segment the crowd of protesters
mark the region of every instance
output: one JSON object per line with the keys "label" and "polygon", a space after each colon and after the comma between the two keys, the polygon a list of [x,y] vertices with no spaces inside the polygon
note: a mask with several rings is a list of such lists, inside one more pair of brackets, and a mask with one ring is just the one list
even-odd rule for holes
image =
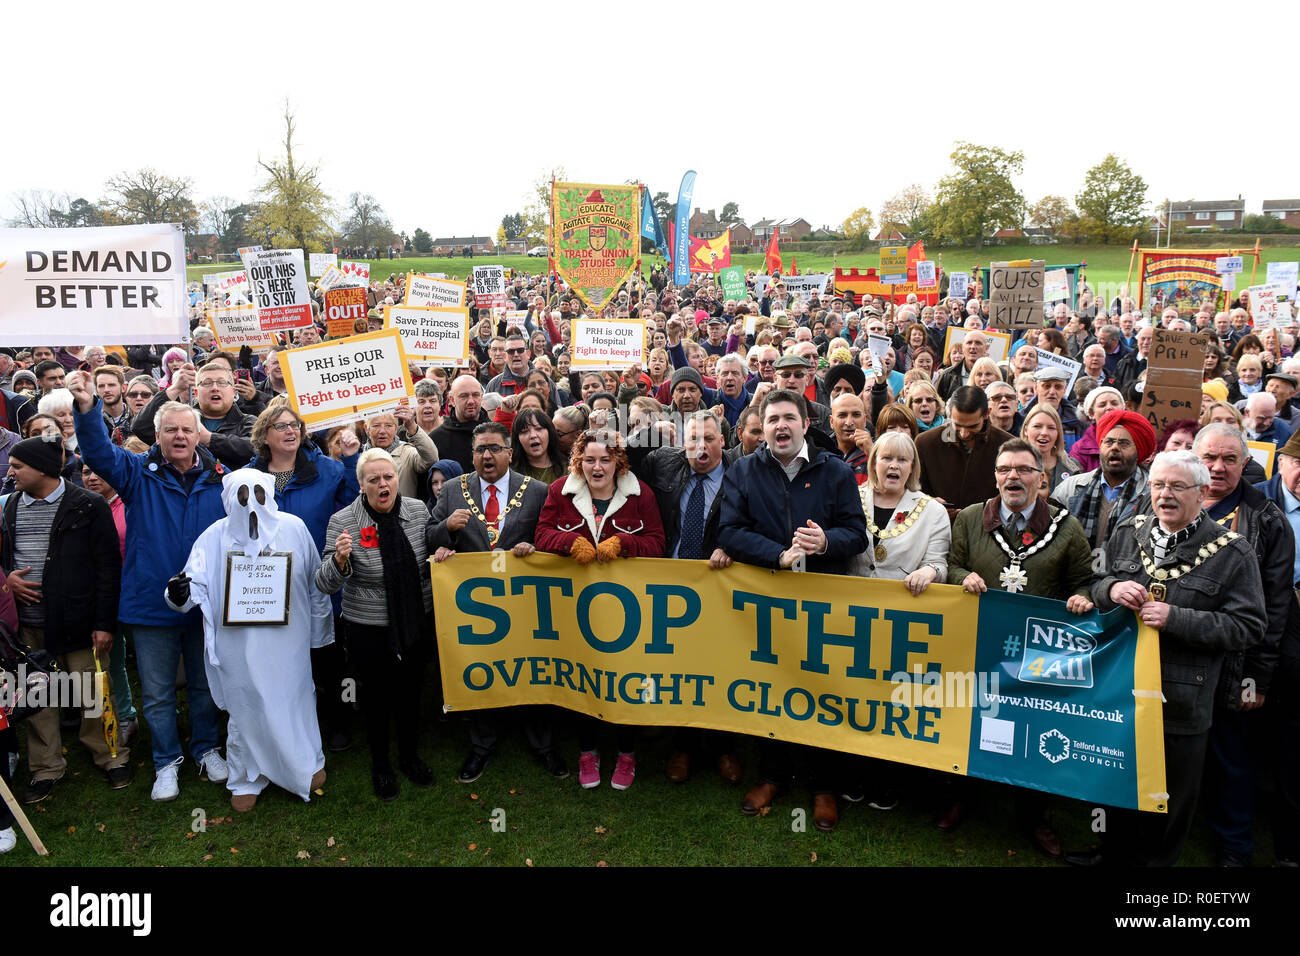
{"label": "crowd of protesters", "polygon": [[[478,309],[470,292],[471,356],[464,369],[413,367],[414,401],[356,424],[311,434],[286,395],[280,352],[325,338],[319,322],[263,354],[221,352],[201,318],[212,298],[195,289],[191,342],[169,349],[87,346],[0,351],[0,459],[7,462],[0,563],[8,577],[15,641],[60,657],[69,671],[109,671],[121,739],[111,749],[91,712],[50,708],[27,718],[28,804],[48,799],[66,770],[60,727],[75,731],[113,789],[132,784],[131,750],[144,717],[158,802],[177,797],[184,757],[176,710],[177,667],[184,666],[192,762],[212,782],[228,779],[199,611],[187,610],[184,568],[199,534],[224,516],[222,484],[240,468],[266,472],[278,511],[301,520],[313,540],[314,586],[334,599],[333,641],[316,642],[304,664],[315,680],[321,750],[351,748],[358,716],[370,754],[374,794],[384,801],[435,782],[418,749],[431,726],[420,693],[436,651],[427,558],[442,563],[465,551],[555,552],[584,565],[647,556],[890,579],[915,596],[940,582],[977,594],[991,588],[1058,599],[1074,614],[1123,606],[1160,631],[1168,813],[1112,811],[1100,848],[1066,854],[1037,791],[1011,793],[1016,824],[1039,851],[1081,865],[1169,865],[1177,860],[1200,804],[1221,865],[1250,865],[1256,811],[1271,813],[1277,862],[1300,862],[1300,555],[1300,364],[1292,325],[1255,331],[1244,302],[1144,311],[1123,294],[1104,308],[1086,288],[1077,308],[1055,303],[1039,328],[1014,334],[1009,356],[990,356],[989,303],[980,296],[895,302],[828,291],[795,298],[779,275],[741,300],[726,299],[710,275],[675,288],[658,269],[621,286],[606,315],[646,321],[646,361],[620,370],[575,371],[567,347],[584,303],[552,276],[515,276],[506,287],[510,314]],[[741,813],[763,814],[799,780],[812,794],[815,827],[835,829],[844,801],[885,811],[897,806],[913,768],[760,738]],[[518,726],[547,773],[568,777],[562,743],[576,736],[579,785],[602,784],[601,748],[613,744],[611,787],[628,790],[638,773],[638,729],[540,707],[472,712],[460,783],[485,773],[502,732]],[[1155,330],[1200,331],[1208,338],[1201,409],[1156,431],[1140,409]],[[662,772],[679,784],[706,763],[733,785],[745,780],[743,737],[680,728]],[[940,829],[955,829],[994,785],[931,774],[922,781]],[[381,328],[384,306],[404,301],[404,275],[369,283],[369,314],[353,331]],[[0,770],[11,780],[20,760],[13,727],[0,731]],[[15,846],[12,822],[0,804],[0,853]],[[232,806],[249,811],[257,795],[232,785]],[[134,700],[126,670],[130,644],[142,696]],[[357,680],[356,709],[338,694],[346,679]],[[1078,377],[1039,351],[1080,362]]]}

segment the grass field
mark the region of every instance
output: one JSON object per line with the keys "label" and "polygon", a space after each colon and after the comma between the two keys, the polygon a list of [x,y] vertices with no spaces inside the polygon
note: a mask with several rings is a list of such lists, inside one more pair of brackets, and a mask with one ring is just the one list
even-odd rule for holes
{"label": "grass field", "polygon": [[[1086,262],[1088,280],[1092,285],[1125,283],[1131,254],[1127,246],[1113,245],[985,246],[977,255],[972,248],[947,248],[941,251],[943,267],[949,271],[967,271],[977,263],[987,265],[990,261],[1029,258],[1046,259],[1049,266]],[[500,264],[530,274],[545,272],[547,259],[513,256],[478,256],[473,259],[451,258],[415,258],[371,260],[372,278],[382,279],[395,272],[442,272],[453,278],[465,279],[475,264]],[[1300,247],[1262,248],[1257,281],[1264,282],[1265,263],[1272,261],[1292,261],[1300,258]],[[799,272],[831,271],[834,266],[832,256],[796,253]],[[878,263],[878,252],[873,251],[842,255],[837,260],[840,268],[875,268]],[[203,274],[239,268],[237,263],[187,267],[189,278],[198,280]],[[748,269],[762,269],[764,259],[761,254],[733,255],[732,263]],[[1252,260],[1247,259],[1244,273],[1238,280],[1239,288],[1249,284]],[[646,273],[658,259],[647,257],[642,263]],[[790,265],[791,253],[787,250],[781,254],[787,269]],[[930,250],[930,258],[939,259],[939,250]],[[1224,248],[1232,247],[1232,242],[1225,242]]]}
{"label": "grass field", "polygon": [[[453,781],[469,745],[464,719],[436,720],[427,702],[421,753],[438,778],[435,787],[419,791],[403,779],[399,799],[384,805],[371,792],[368,755],[359,732],[351,752],[327,755],[328,782],[310,804],[270,787],[250,814],[234,814],[223,786],[199,781],[189,757],[181,768],[181,794],[174,803],[156,804],[149,799],[153,776],[145,728],[132,755],[138,776],[128,789],[111,792],[71,733],[65,733],[69,770],[46,802],[25,808],[52,855],[37,859],[20,834],[16,850],[0,858],[0,866],[263,866],[330,867],[431,865],[496,866],[587,866],[702,865],[1051,866],[1014,828],[1008,790],[985,785],[983,803],[955,833],[943,834],[930,823],[944,788],[939,774],[909,770],[902,803],[892,812],[842,805],[840,829],[827,835],[812,828],[810,795],[801,789],[781,796],[767,817],[746,818],[738,806],[757,766],[751,747],[742,752],[745,781],[735,788],[722,783],[712,765],[700,764],[688,783],[674,786],[662,775],[670,743],[667,730],[644,730],[635,785],[624,793],[608,787],[613,753],[604,752],[602,787],[587,792],[576,785],[576,748],[571,734],[561,734],[561,751],[575,775],[555,781],[535,763],[517,733],[504,734],[501,749],[478,782],[467,786]],[[1053,798],[1049,815],[1069,849],[1083,847],[1096,838],[1088,829],[1090,807],[1075,801]],[[1211,861],[1206,828],[1199,822],[1182,863],[1207,866]],[[1259,863],[1272,862],[1272,840],[1263,832],[1257,841]],[[806,810],[805,832],[793,830],[795,808]],[[24,764],[14,776],[20,798],[28,776]],[[493,831],[494,810],[502,822],[500,832]],[[195,821],[207,820],[206,831],[195,831]]]}

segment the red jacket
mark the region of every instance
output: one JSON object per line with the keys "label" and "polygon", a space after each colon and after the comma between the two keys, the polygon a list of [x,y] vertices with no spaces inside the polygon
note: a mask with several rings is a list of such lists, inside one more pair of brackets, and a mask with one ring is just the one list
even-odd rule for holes
{"label": "red jacket", "polygon": [[571,475],[550,484],[547,500],[540,513],[534,543],[537,550],[567,555],[574,541],[582,536],[594,544],[615,535],[621,540],[621,557],[665,557],[665,538],[656,499],[651,489],[629,472],[617,479],[614,495],[602,520],[597,524],[590,493],[584,481]]}

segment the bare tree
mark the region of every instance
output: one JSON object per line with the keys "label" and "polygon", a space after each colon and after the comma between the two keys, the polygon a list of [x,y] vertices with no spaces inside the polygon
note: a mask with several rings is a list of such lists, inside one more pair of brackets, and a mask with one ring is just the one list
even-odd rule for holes
{"label": "bare tree", "polygon": [[12,196],[15,213],[8,223],[14,227],[37,228],[50,228],[64,225],[64,214],[70,203],[70,198],[66,193],[60,196],[52,191],[32,189]]}
{"label": "bare tree", "polygon": [[106,196],[100,204],[121,223],[134,224],[179,222],[186,233],[195,233],[199,226],[199,212],[191,196],[192,182],[189,178],[172,178],[148,167],[132,172],[125,172],[111,178],[105,184]]}
{"label": "bare tree", "polygon": [[341,233],[347,243],[367,248],[383,249],[393,242],[394,233],[390,220],[380,204],[372,195],[353,192],[349,197],[347,217],[342,226]]}

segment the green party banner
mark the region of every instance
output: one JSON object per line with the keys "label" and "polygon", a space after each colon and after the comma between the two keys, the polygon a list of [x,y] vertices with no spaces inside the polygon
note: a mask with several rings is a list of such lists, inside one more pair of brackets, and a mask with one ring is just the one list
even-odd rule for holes
{"label": "green party banner", "polygon": [[582,566],[567,558],[539,553],[523,558],[500,554],[461,554],[431,567],[444,697],[450,710],[550,704],[616,723],[717,729],[865,755],[1052,792],[1101,804],[1161,812],[1166,810],[1158,636],[1126,610],[1073,616],[1062,602],[996,591],[975,597],[954,586],[935,584],[915,599],[901,581],[771,570],[740,564],[715,572],[706,562],[639,558]]}
{"label": "green party banner", "polygon": [[618,288],[635,270],[640,245],[638,209],[639,189],[637,185],[598,185],[556,182],[552,189],[552,254],[557,272],[590,310],[599,312],[613,299]]}

